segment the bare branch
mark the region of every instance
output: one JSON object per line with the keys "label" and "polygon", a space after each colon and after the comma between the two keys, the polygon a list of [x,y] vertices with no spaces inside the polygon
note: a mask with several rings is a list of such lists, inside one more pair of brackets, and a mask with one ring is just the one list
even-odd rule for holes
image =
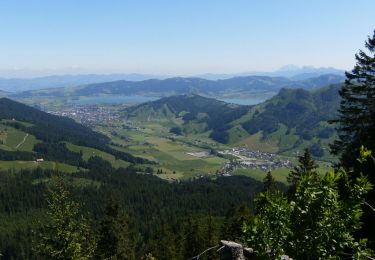
{"label": "bare branch", "polygon": [[375,212],[375,208],[365,201],[364,204],[368,206],[371,210]]}
{"label": "bare branch", "polygon": [[215,249],[220,246],[218,245],[211,247],[202,252],[196,256],[195,256],[189,259],[192,260],[199,260],[200,257],[204,254],[211,250]]}

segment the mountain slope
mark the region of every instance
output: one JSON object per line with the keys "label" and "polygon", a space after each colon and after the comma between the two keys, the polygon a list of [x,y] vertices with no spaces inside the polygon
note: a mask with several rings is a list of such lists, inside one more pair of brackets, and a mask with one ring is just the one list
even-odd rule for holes
{"label": "mountain slope", "polygon": [[311,92],[301,89],[291,90],[293,89],[282,89],[277,96],[254,108],[252,117],[248,120],[243,122],[242,126],[250,135],[254,135],[260,132],[262,140],[272,140],[276,142],[280,152],[285,152],[308,147],[312,148],[313,154],[319,157],[325,155],[322,146],[326,147],[333,137],[335,132],[332,126],[326,122],[336,117],[336,113],[338,109],[340,100],[338,92],[340,85],[331,85],[331,86],[319,89]]}
{"label": "mountain slope", "polygon": [[[4,129],[2,130],[4,136],[8,136],[10,130],[14,132],[15,130],[19,131],[21,135],[25,134],[24,139],[17,146],[12,149],[3,145],[0,150],[0,160],[35,160],[35,158],[40,156],[49,160],[62,162],[81,167],[85,167],[81,152],[75,152],[67,148],[66,143],[69,143],[84,147],[90,147],[110,154],[120,159],[135,163],[141,163],[145,161],[129,154],[115,150],[110,147],[110,139],[102,134],[93,131],[89,128],[77,123],[73,120],[65,117],[61,117],[49,114],[28,106],[6,98],[0,98],[0,121]],[[18,149],[27,139],[29,135],[36,140],[30,146],[30,150],[22,152]]]}
{"label": "mountain slope", "polygon": [[[246,114],[249,108],[248,106],[243,106],[230,104],[210,98],[208,98],[193,94],[182,95],[163,98],[156,101],[144,103],[137,106],[127,108],[124,112],[123,115],[129,120],[135,119],[139,121],[147,121],[168,122],[176,125],[170,130],[173,132],[179,134],[183,133],[187,134],[192,133],[198,133],[211,131],[210,137],[219,142],[227,142],[226,137],[220,135],[220,133],[231,127],[228,124]],[[177,123],[178,119],[182,120],[183,123],[180,127]]]}
{"label": "mountain slope", "polygon": [[340,85],[332,85],[312,91],[301,89],[282,89],[276,96],[261,104],[254,106],[245,106],[229,104],[224,102],[192,94],[188,95],[173,96],[127,108],[123,113],[124,118],[131,121],[148,122],[155,122],[171,128],[171,132],[179,135],[200,134],[205,133],[212,139],[219,142],[234,145],[254,145],[254,141],[258,143],[257,148],[271,144],[275,147],[274,151],[289,153],[309,147],[313,150],[314,155],[320,157],[326,153],[322,149],[327,148],[335,133],[334,128],[326,122],[335,117],[339,104],[339,96],[338,92]]}

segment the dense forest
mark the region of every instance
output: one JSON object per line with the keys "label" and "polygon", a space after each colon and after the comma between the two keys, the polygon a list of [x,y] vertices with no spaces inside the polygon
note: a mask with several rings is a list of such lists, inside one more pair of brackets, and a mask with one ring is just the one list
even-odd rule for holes
{"label": "dense forest", "polygon": [[89,171],[74,173],[62,176],[55,172],[38,169],[34,171],[23,171],[16,173],[6,172],[0,173],[0,231],[0,251],[5,259],[36,259],[41,256],[32,251],[32,241],[36,239],[36,233],[48,220],[47,207],[49,190],[53,189],[57,177],[70,194],[69,200],[78,201],[81,207],[79,213],[89,220],[88,224],[94,234],[100,233],[100,223],[105,214],[105,206],[110,201],[115,201],[126,216],[125,218],[129,231],[128,239],[131,243],[131,251],[136,260],[150,253],[158,259],[186,259],[193,256],[213,243],[217,243],[222,234],[228,238],[237,237],[241,232],[241,223],[236,222],[236,226],[223,225],[224,222],[235,222],[241,215],[228,213],[232,211],[239,212],[249,211],[254,197],[262,188],[262,184],[250,178],[244,177],[220,178],[216,180],[203,179],[190,182],[174,183],[168,183],[154,176],[135,174],[136,168],[114,170],[106,161],[94,156],[89,161]]}

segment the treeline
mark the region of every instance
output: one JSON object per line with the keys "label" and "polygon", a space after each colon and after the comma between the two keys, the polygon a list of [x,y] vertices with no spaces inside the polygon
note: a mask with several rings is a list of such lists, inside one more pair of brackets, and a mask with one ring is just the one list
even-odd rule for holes
{"label": "treeline", "polygon": [[[219,178],[215,180],[203,179],[191,182],[175,183],[169,183],[153,176],[136,174],[134,168],[114,170],[108,162],[93,156],[89,161],[89,171],[74,173],[63,176],[63,181],[73,200],[80,204],[80,213],[88,220],[88,224],[95,236],[99,235],[100,224],[105,215],[107,201],[116,200],[127,218],[131,248],[136,260],[150,253],[158,259],[186,259],[187,256],[192,257],[205,248],[216,244],[220,238],[238,237],[239,228],[243,223],[222,225],[225,223],[231,223],[241,219],[240,215],[227,214],[228,211],[235,212],[241,211],[235,208],[243,203],[242,210],[252,207],[252,199],[262,188],[262,184],[250,178],[244,177]],[[46,197],[47,191],[53,183],[52,178],[57,174],[52,171],[38,169],[34,171],[24,171],[10,174],[5,172],[0,174],[0,251],[5,259],[38,259],[37,255],[32,249],[32,243],[35,233],[42,224],[48,221],[46,213],[47,207]]]}
{"label": "treeline", "polygon": [[0,160],[9,161],[17,160],[21,160],[30,161],[35,160],[35,154],[31,153],[33,152],[17,151],[9,151],[1,149],[0,150]]}

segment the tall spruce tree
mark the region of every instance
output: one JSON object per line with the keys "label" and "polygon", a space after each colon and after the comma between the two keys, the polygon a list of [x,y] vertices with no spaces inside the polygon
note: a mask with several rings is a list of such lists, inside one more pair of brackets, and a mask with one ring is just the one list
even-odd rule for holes
{"label": "tall spruce tree", "polygon": [[[351,170],[351,174],[348,179],[349,183],[355,181],[356,178],[363,174],[367,176],[371,183],[375,184],[375,164],[373,160],[368,160],[362,163],[356,159],[360,156],[360,151],[361,147],[365,147],[370,150],[375,151],[375,31],[373,36],[368,38],[365,44],[367,51],[360,50],[355,56],[356,64],[351,72],[346,73],[346,80],[340,91],[341,101],[338,119],[331,121],[336,124],[338,139],[332,144],[331,148],[332,152],[340,157],[340,165],[347,169]],[[375,216],[374,212],[369,208],[365,210],[363,220],[365,224],[361,234],[369,239],[375,249],[375,223],[373,220]],[[366,197],[367,203],[375,205],[375,193],[373,189]],[[343,191],[347,190],[348,182],[342,185]]]}
{"label": "tall spruce tree", "polygon": [[268,171],[267,174],[263,180],[263,191],[269,191],[271,193],[277,193],[279,190],[276,184],[276,182],[273,176],[272,175],[271,171]]}
{"label": "tall spruce tree", "polygon": [[365,46],[368,52],[360,50],[355,56],[356,64],[351,72],[346,72],[346,80],[340,91],[341,101],[338,119],[331,121],[337,125],[336,127],[338,134],[338,138],[333,144],[331,148],[333,153],[339,155],[343,166],[350,167],[358,165],[356,160],[359,156],[359,150],[362,145],[372,150],[375,150],[375,31],[373,36],[367,39]]}

